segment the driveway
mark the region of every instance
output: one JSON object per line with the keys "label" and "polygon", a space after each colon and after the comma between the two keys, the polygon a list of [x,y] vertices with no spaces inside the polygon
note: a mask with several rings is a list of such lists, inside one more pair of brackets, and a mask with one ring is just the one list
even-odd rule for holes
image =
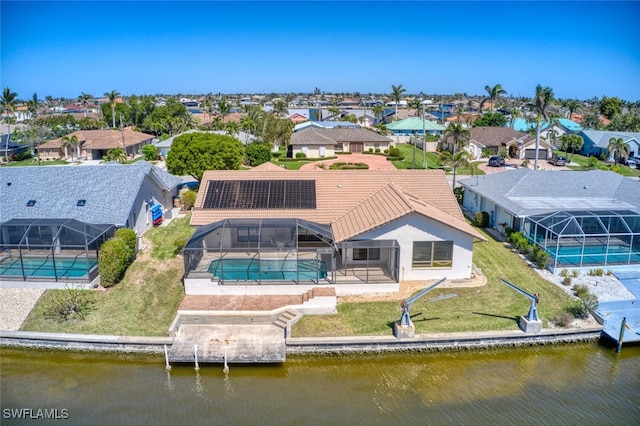
{"label": "driveway", "polygon": [[303,165],[300,170],[319,170],[323,169],[317,165],[322,164],[328,166],[336,162],[357,163],[364,163],[368,165],[370,170],[397,170],[391,161],[387,161],[385,156],[381,155],[354,153],[353,154],[339,155],[334,159],[323,161],[318,161]]}
{"label": "driveway", "polygon": [[[496,167],[488,166],[486,159],[478,165],[478,168],[483,171],[487,174],[493,174],[502,172],[516,168],[521,168],[523,160],[519,159],[514,159],[506,158],[505,161],[507,167]],[[547,162],[547,160],[538,160],[538,169],[543,170],[553,170],[557,171],[570,170],[565,166],[555,166]],[[533,161],[531,160],[528,167],[533,169]]]}

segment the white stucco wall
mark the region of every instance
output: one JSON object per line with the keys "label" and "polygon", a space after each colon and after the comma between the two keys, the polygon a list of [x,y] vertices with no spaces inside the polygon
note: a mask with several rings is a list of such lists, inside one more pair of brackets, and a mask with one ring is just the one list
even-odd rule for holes
{"label": "white stucco wall", "polygon": [[[358,239],[370,239],[397,240],[400,246],[400,280],[426,280],[446,278],[451,279],[470,278],[472,269],[473,237],[433,220],[418,214],[410,214],[388,224],[359,236]],[[412,268],[413,241],[454,241],[452,267],[428,268]]]}

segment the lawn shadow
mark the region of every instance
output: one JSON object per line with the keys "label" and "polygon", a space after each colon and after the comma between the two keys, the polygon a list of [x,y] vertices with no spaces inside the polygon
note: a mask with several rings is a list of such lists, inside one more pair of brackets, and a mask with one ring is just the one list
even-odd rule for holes
{"label": "lawn shadow", "polygon": [[518,323],[518,320],[519,316],[515,316],[513,317],[498,315],[486,313],[478,312],[471,312],[474,314],[492,317],[498,318],[502,318],[512,320]]}
{"label": "lawn shadow", "polygon": [[[413,319],[416,317],[422,315],[422,313],[418,313],[410,316],[413,323],[419,322],[423,322],[442,319],[439,317],[427,318]],[[396,321],[389,322],[388,321],[387,326],[392,329],[395,323],[399,323],[400,319]]]}

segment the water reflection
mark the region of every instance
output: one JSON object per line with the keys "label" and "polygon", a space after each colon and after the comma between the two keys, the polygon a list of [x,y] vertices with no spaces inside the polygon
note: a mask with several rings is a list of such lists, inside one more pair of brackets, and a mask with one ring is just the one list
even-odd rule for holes
{"label": "water reflection", "polygon": [[[387,424],[391,423],[444,424],[486,423],[497,424],[633,424],[640,416],[637,402],[640,385],[640,347],[625,348],[620,355],[594,344],[467,352],[415,353],[333,357],[289,357],[285,364],[264,366],[232,365],[226,373],[221,365],[203,365],[197,373],[192,365],[173,365],[171,371],[165,370],[163,356],[153,357],[16,350],[3,349],[1,360],[1,389],[2,407],[67,408],[70,414],[67,424],[243,424]],[[21,422],[2,418],[2,424],[17,424]]]}

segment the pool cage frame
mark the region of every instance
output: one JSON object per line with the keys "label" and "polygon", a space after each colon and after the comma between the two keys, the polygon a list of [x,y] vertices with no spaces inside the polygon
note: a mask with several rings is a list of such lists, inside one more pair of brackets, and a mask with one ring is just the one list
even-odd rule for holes
{"label": "pool cage frame", "polygon": [[[114,235],[116,226],[108,224],[91,224],[72,219],[14,219],[0,224],[0,260],[5,262],[9,259],[14,258],[20,263],[13,262],[13,270],[19,263],[21,275],[6,274],[4,269],[0,279],[15,279],[20,278],[24,281],[67,281],[92,282],[98,275],[97,261],[99,249],[103,243]],[[73,265],[80,260],[86,261],[85,265],[91,265],[84,276],[74,277],[64,273],[66,269],[60,266],[61,261],[74,259]],[[43,259],[43,264],[37,268],[51,274],[36,275],[24,262],[29,259]]]}
{"label": "pool cage frame", "polygon": [[[332,284],[355,279],[362,283],[397,280],[399,247],[396,241],[377,240],[334,243],[330,226],[295,218],[266,219],[227,219],[199,227],[182,250],[184,257],[185,278],[210,278],[223,284]],[[382,269],[379,261],[362,260],[348,264],[344,259],[346,250],[352,250],[356,247],[368,254],[370,250],[391,251],[391,255],[384,258],[393,257],[393,271],[389,272],[386,266],[387,274],[381,281],[379,273],[373,273],[374,268],[378,271]],[[224,261],[243,261],[254,268],[251,274],[248,269],[231,270]],[[300,265],[313,265],[310,272]],[[210,271],[212,262],[216,265],[215,274]],[[274,278],[279,272],[283,272],[282,279]]]}
{"label": "pool cage frame", "polygon": [[550,260],[548,267],[553,273],[558,269],[605,267],[640,265],[640,214],[630,211],[562,211],[546,214],[535,215],[525,218],[523,224],[523,233],[526,238],[549,254]]}

